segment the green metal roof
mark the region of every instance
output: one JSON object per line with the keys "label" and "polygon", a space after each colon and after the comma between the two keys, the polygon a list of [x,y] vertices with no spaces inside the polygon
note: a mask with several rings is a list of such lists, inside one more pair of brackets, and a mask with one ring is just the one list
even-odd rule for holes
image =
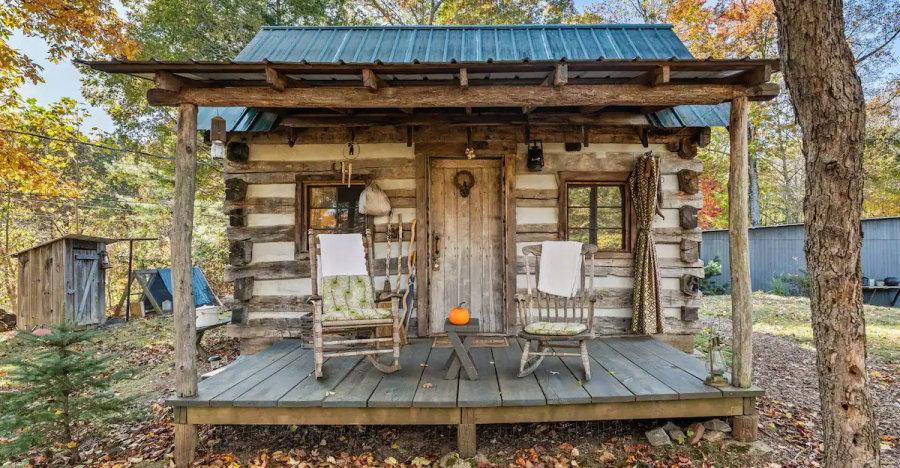
{"label": "green metal roof", "polygon": [[[264,27],[235,58],[233,62],[258,62],[262,61],[308,63],[428,63],[620,59],[690,59],[694,58],[668,24],[644,25],[611,24],[607,25],[520,25],[498,26],[434,26]],[[666,109],[647,115],[651,125],[664,128],[727,126],[730,104],[726,103],[715,106],[688,105]],[[229,132],[268,131],[278,126],[277,114],[239,107],[225,108],[201,108],[198,118],[200,130],[208,130],[211,118],[218,115],[226,119]]]}
{"label": "green metal roof", "polygon": [[611,24],[607,25],[521,25],[499,26],[417,26],[395,27],[376,26],[356,27],[264,27],[233,61],[240,62],[253,62],[257,61],[327,63],[412,63],[545,60],[594,60],[602,57],[609,59],[667,59],[671,58],[688,59],[693,57],[674,32],[671,25],[643,25]]}

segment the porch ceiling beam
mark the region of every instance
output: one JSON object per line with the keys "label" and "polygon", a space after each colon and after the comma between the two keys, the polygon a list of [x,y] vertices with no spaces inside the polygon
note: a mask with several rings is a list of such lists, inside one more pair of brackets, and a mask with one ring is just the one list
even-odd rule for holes
{"label": "porch ceiling beam", "polygon": [[605,108],[605,106],[583,106],[579,109],[582,114],[592,114],[597,112]]}
{"label": "porch ceiling beam", "polygon": [[554,69],[546,78],[542,83],[541,86],[547,86],[560,87],[568,84],[568,65],[564,63],[560,63],[555,65]]}
{"label": "porch ceiling beam", "polygon": [[645,73],[634,78],[630,83],[635,84],[641,84],[651,86],[656,86],[670,83],[671,67],[667,65],[652,68]]}
{"label": "porch ceiling beam", "polygon": [[765,83],[771,82],[772,67],[769,65],[764,65],[743,72],[735,76],[732,82],[736,84],[741,84],[753,86]]}
{"label": "porch ceiling beam", "polygon": [[469,86],[468,73],[466,68],[459,68],[459,85],[462,90],[468,89]]}
{"label": "porch ceiling beam", "polygon": [[380,88],[387,88],[389,85],[372,70],[367,68],[362,70],[363,82],[364,86],[370,91],[376,91]]}
{"label": "porch ceiling beam", "polygon": [[183,103],[192,103],[206,107],[285,107],[306,108],[329,107],[353,108],[416,107],[426,108],[447,107],[602,106],[661,106],[717,104],[743,96],[755,101],[772,99],[778,94],[778,85],[769,83],[753,87],[714,84],[653,87],[638,85],[585,85],[556,88],[550,87],[508,86],[472,87],[467,90],[451,87],[438,87],[430,86],[380,89],[377,93],[361,88],[347,88],[340,91],[324,88],[288,88],[281,92],[266,88],[187,88],[177,92],[155,89],[148,90],[148,103],[157,106],[174,106]]}
{"label": "porch ceiling beam", "polygon": [[154,76],[154,83],[156,88],[173,92],[179,92],[185,85],[185,79],[166,71],[157,71]]}
{"label": "porch ceiling beam", "polygon": [[535,113],[524,115],[510,112],[503,114],[483,114],[479,115],[459,114],[430,114],[398,115],[310,116],[296,115],[283,118],[280,125],[292,127],[358,127],[384,125],[399,126],[405,125],[420,126],[436,125],[451,126],[524,124],[541,125],[581,125],[604,126],[648,126],[649,122],[644,115],[629,113],[607,113],[589,116],[579,114],[543,113]]}

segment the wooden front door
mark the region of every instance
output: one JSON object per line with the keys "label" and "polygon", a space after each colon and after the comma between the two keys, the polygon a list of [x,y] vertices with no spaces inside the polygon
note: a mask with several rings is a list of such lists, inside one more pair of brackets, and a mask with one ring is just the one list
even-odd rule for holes
{"label": "wooden front door", "polygon": [[[430,242],[430,334],[444,333],[444,324],[450,310],[463,302],[473,318],[479,318],[482,333],[506,333],[504,290],[505,272],[501,167],[502,160],[486,160],[431,159],[430,168],[429,226]],[[475,181],[469,190],[460,190],[456,183],[462,184],[470,179]]]}
{"label": "wooden front door", "polygon": [[100,278],[100,255],[97,251],[73,248],[74,260],[73,276],[74,288],[74,313],[67,312],[78,325],[96,324],[100,322],[100,313],[101,304],[105,303],[102,296]]}

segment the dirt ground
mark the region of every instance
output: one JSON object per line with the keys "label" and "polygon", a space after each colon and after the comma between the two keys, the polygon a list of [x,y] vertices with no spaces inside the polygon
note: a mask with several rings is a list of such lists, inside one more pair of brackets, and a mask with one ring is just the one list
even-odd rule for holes
{"label": "dirt ground", "polygon": [[[821,438],[815,355],[803,325],[808,328],[808,300],[754,295],[754,381],[767,391],[757,404],[760,415],[760,443],[749,445],[730,442],[656,448],[649,447],[643,433],[667,421],[636,421],[478,426],[479,465],[485,467],[538,468],[589,467],[803,467],[822,466]],[[202,426],[197,466],[258,467],[355,467],[439,465],[438,460],[456,448],[456,427],[402,427]],[[171,411],[160,404],[172,387],[172,330],[169,318],[153,318],[111,328],[97,343],[100,352],[118,354],[120,365],[140,368],[138,379],[120,384],[117,391],[141,395],[141,413],[132,423],[106,428],[86,428],[82,445],[88,466],[158,468],[169,466],[172,447]],[[900,348],[900,311],[876,310],[868,328],[871,348],[869,366],[879,431],[882,436],[882,467],[900,467],[900,384],[900,367],[895,359]],[[726,296],[705,298],[702,319],[707,331],[730,337],[730,299]],[[205,337],[203,347],[227,361],[237,356],[237,343],[218,329]],[[59,457],[42,458],[37,451],[13,462],[9,466],[61,466]],[[0,359],[13,353],[6,336],[0,336]],[[696,420],[674,420],[682,428]],[[4,390],[4,371],[0,366],[0,390]]]}

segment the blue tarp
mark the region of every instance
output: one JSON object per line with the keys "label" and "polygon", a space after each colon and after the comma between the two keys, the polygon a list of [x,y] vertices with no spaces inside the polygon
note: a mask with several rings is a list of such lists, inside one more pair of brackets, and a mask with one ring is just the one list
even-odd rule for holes
{"label": "blue tarp", "polygon": [[[215,305],[215,297],[199,267],[192,267],[192,286],[195,306]],[[172,282],[171,269],[158,269],[157,272],[165,287],[171,295],[173,293]]]}

